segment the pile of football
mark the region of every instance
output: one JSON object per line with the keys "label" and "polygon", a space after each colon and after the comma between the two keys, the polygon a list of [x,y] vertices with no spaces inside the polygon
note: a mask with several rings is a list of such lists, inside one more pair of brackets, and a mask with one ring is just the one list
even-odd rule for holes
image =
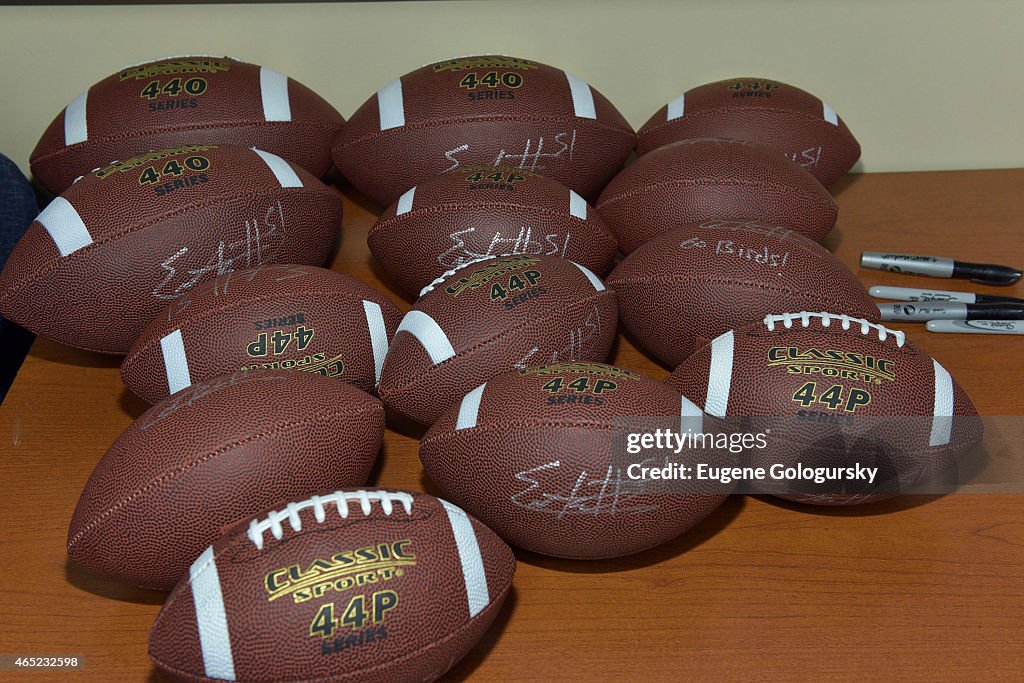
{"label": "pile of football", "polygon": [[[428,64],[384,85],[346,120],[318,94],[275,70],[222,57],[183,56],[128,66],[75,97],[45,130],[30,160],[37,181],[56,195],[24,235],[0,275],[0,314],[47,338],[88,351],[120,355],[124,386],[152,405],[98,459],[70,519],[66,552],[76,564],[109,580],[170,592],[150,634],[150,656],[160,670],[181,681],[430,680],[446,672],[484,635],[510,590],[517,562],[510,546],[561,558],[597,560],[641,552],[684,534],[713,512],[732,490],[705,482],[671,487],[633,478],[623,443],[645,426],[722,435],[758,420],[774,420],[770,447],[747,452],[687,449],[657,464],[679,466],[704,458],[724,466],[788,460],[839,466],[867,448],[889,467],[883,486],[850,491],[762,489],[795,501],[830,505],[869,502],[895,494],[951,465],[981,438],[971,401],[941,364],[887,327],[857,277],[821,243],[838,219],[829,189],[857,163],[861,148],[837,112],[814,95],[776,80],[741,78],[700,85],[669,101],[636,132],[606,97],[577,75],[524,58],[484,54]],[[341,194],[323,180],[332,167],[381,210],[365,239],[389,294],[329,267],[335,254],[349,251]],[[418,448],[423,469],[442,497],[392,489],[374,474],[387,423],[398,432],[424,431]],[[620,325],[629,339],[672,372],[665,383],[610,364]],[[880,427],[869,418],[915,417],[920,428]]]}

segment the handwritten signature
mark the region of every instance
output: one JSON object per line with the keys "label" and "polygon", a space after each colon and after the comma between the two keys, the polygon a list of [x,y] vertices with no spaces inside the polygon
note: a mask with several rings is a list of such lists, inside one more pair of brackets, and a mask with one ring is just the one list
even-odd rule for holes
{"label": "handwritten signature", "polygon": [[515,369],[523,369],[530,366],[555,364],[559,362],[577,360],[585,355],[589,345],[600,333],[602,325],[601,313],[597,305],[592,305],[591,309],[581,325],[568,331],[568,337],[564,346],[551,352],[547,358],[538,358],[534,357],[541,351],[536,345],[514,364]]}
{"label": "handwritten signature", "polygon": [[286,231],[285,214],[279,201],[267,207],[263,215],[245,221],[243,234],[236,240],[229,242],[220,240],[212,253],[203,253],[188,246],[182,246],[159,264],[165,274],[162,280],[151,292],[156,299],[171,300],[176,299],[200,282],[212,275],[221,276],[238,269],[245,269],[262,265],[273,259],[273,255]]}
{"label": "handwritten signature", "polygon": [[528,484],[527,488],[514,494],[511,498],[511,503],[528,510],[555,514],[560,518],[570,515],[601,515],[614,516],[618,514],[640,514],[656,510],[658,505],[636,499],[645,494],[645,482],[624,477],[621,469],[610,465],[603,470],[594,472],[582,470],[575,474],[575,480],[570,486],[566,486],[567,478],[560,459],[517,473],[514,479]]}
{"label": "handwritten signature", "polygon": [[458,267],[471,260],[500,255],[551,255],[566,256],[571,237],[568,231],[563,235],[556,233],[550,233],[534,237],[534,228],[523,225],[516,234],[504,234],[499,228],[495,231],[485,249],[481,251],[474,250],[463,238],[471,238],[477,231],[476,227],[472,227],[450,233],[449,237],[455,244],[437,256],[437,263],[446,269]]}
{"label": "handwritten signature", "polygon": [[[559,132],[551,137],[526,138],[519,152],[510,152],[503,148],[498,152],[490,164],[496,166],[511,166],[538,172],[543,170],[547,161],[564,158],[573,159],[577,136],[577,130]],[[450,171],[473,164],[461,155],[468,151],[472,154],[471,146],[467,143],[446,151],[444,155],[451,165],[445,170]]]}

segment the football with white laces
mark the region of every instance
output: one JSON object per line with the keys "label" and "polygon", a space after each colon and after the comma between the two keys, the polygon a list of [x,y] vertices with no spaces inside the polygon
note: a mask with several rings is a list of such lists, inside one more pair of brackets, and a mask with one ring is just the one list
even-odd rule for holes
{"label": "football with white laces", "polygon": [[[983,429],[972,400],[939,362],[907,340],[904,333],[864,319],[823,312],[802,312],[767,316],[755,324],[725,333],[697,351],[674,371],[667,381],[715,418],[748,418],[742,428],[766,432],[767,447],[748,451],[749,466],[834,467],[830,481],[757,483],[759,489],[801,502],[835,505],[867,502],[896,494],[940,472],[981,441]],[[871,481],[858,474],[867,469],[875,469]],[[859,468],[856,479],[848,470]]]}
{"label": "football with white laces", "polygon": [[450,406],[487,379],[518,368],[576,360],[603,361],[609,353],[617,328],[617,308],[615,296],[593,272],[580,265],[555,256],[521,256],[484,259],[450,272],[427,287],[397,329],[383,364],[378,394],[387,405],[422,424],[431,424]]}
{"label": "football with white laces", "polygon": [[377,490],[341,490],[285,503],[239,522],[200,554],[164,604],[149,635],[149,654],[157,667],[176,681],[381,681],[417,683],[437,679],[463,657],[487,631],[508,594],[517,563],[510,549],[488,528],[451,503],[420,493]]}

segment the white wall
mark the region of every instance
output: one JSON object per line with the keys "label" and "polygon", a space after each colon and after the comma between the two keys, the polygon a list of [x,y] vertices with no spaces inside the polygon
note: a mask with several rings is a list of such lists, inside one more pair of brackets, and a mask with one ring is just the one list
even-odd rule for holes
{"label": "white wall", "polygon": [[423,63],[454,55],[494,52],[517,55],[556,65],[583,77],[608,96],[637,128],[668,99],[695,84],[737,75],[758,75],[790,82],[817,94],[839,111],[862,144],[864,171],[1024,166],[1024,139],[1020,122],[1024,108],[1024,3],[1020,0],[745,0],[740,2],[648,0],[465,0],[450,2],[418,2],[42,7],[0,7],[0,150],[27,168],[28,155],[45,126],[69,100],[94,82],[128,64],[162,56],[195,52],[225,54],[277,68],[318,91],[347,116],[383,83]]}

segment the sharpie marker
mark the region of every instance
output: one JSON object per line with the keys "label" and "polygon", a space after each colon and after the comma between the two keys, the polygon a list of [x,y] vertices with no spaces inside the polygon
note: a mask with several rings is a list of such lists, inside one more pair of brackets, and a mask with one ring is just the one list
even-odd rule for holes
{"label": "sharpie marker", "polygon": [[978,294],[969,292],[936,290],[928,290],[913,288],[886,286],[873,286],[868,289],[870,295],[875,298],[899,301],[920,302],[956,302],[972,304],[997,303],[1024,303],[1024,299],[1005,296]]}
{"label": "sharpie marker", "polygon": [[970,321],[975,320],[1024,320],[1024,304],[1007,303],[985,304],[911,302],[901,302],[878,305],[882,321],[924,322],[938,320]]}
{"label": "sharpie marker", "polygon": [[980,264],[956,261],[952,259],[940,257],[869,252],[862,252],[860,265],[865,268],[894,272],[898,272],[942,278],[957,278],[968,279],[981,284],[1004,286],[1011,285],[1019,281],[1022,275],[1021,271],[1010,267],[992,264]]}
{"label": "sharpie marker", "polygon": [[942,333],[996,334],[1011,335],[1024,335],[1024,321],[1014,320],[979,320],[967,321],[945,320],[933,320],[926,323],[926,329],[931,332]]}

